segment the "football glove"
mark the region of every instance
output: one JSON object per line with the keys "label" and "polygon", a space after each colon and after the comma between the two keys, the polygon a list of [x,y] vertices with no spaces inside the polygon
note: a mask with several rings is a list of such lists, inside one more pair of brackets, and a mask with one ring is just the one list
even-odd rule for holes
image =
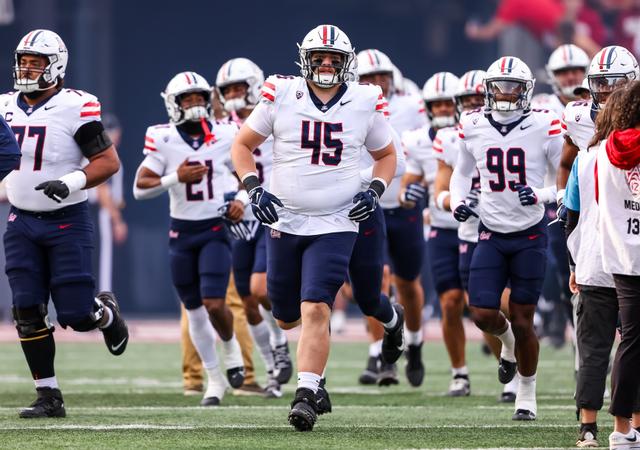
{"label": "football glove", "polygon": [[519,199],[522,206],[527,206],[534,205],[538,203],[538,199],[533,189],[529,185],[516,184],[514,187],[518,193]]}
{"label": "football glove", "polygon": [[464,222],[468,220],[472,216],[479,218],[478,214],[466,204],[461,204],[457,206],[453,212],[453,215],[456,220],[460,222]]}
{"label": "football glove", "polygon": [[348,218],[351,220],[358,222],[362,222],[368,219],[378,206],[379,200],[377,192],[370,188],[365,191],[360,192],[354,196],[353,201],[356,205],[349,211]]}
{"label": "football glove", "polygon": [[426,189],[422,185],[418,183],[410,183],[406,188],[402,195],[402,202],[412,202],[416,203],[423,199],[426,193]]}
{"label": "football glove", "polygon": [[63,181],[59,180],[51,180],[39,184],[35,187],[35,191],[42,190],[44,194],[50,198],[58,203],[61,203],[61,200],[67,198],[70,192],[69,188]]}
{"label": "football glove", "polygon": [[480,199],[480,189],[478,188],[472,188],[466,198],[465,202],[467,206],[473,209],[477,207],[479,203]]}
{"label": "football glove", "polygon": [[278,221],[278,216],[274,204],[280,207],[284,207],[281,201],[274,195],[270,193],[260,186],[254,188],[249,192],[249,196],[253,213],[258,220],[264,224],[269,225]]}

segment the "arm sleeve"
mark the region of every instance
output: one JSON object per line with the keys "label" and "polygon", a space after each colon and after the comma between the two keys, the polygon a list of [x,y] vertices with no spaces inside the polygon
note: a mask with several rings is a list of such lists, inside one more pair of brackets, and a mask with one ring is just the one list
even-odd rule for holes
{"label": "arm sleeve", "polygon": [[580,155],[579,153],[574,161],[572,167],[567,183],[564,197],[563,202],[566,207],[571,210],[579,212],[580,210],[580,193],[579,189],[578,166],[578,162]]}
{"label": "arm sleeve", "polygon": [[0,118],[0,181],[6,177],[10,172],[19,166],[21,156],[21,152],[16,140],[13,132],[4,120]]}
{"label": "arm sleeve", "polygon": [[265,101],[260,101],[253,110],[250,115],[246,120],[245,124],[252,130],[261,135],[267,137],[273,133],[274,111],[273,103]]}
{"label": "arm sleeve", "polygon": [[133,188],[133,195],[136,200],[144,200],[154,198],[160,195],[168,190],[168,189],[161,184],[155,187],[146,189],[142,189],[137,187],[136,181],[138,177],[140,171],[142,167],[146,167],[145,163],[149,157],[147,157],[139,167],[136,172],[134,179]]}
{"label": "arm sleeve", "polygon": [[469,153],[463,139],[460,142],[460,147],[457,160],[450,182],[450,192],[451,196],[450,201],[452,212],[458,206],[463,203],[470,191],[472,184],[472,180],[476,164],[475,159],[471,153]]}
{"label": "arm sleeve", "polygon": [[365,138],[364,144],[368,151],[372,152],[381,150],[389,145],[392,141],[391,128],[383,113],[375,113],[370,121],[367,135]]}

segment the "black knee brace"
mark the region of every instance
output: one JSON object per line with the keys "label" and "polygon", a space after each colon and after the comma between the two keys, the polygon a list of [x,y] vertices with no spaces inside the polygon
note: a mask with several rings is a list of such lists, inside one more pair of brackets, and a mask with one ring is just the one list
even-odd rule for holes
{"label": "black knee brace", "polygon": [[27,308],[20,308],[12,307],[12,313],[17,331],[20,339],[25,339],[41,337],[53,332],[54,328],[51,324],[48,317],[48,310],[46,304],[41,304],[39,305]]}

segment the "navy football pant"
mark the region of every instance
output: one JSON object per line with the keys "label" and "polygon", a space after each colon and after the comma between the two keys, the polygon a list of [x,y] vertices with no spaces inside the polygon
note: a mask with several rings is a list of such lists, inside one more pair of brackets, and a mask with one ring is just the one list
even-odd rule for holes
{"label": "navy football pant", "polygon": [[474,242],[459,240],[459,264],[458,268],[463,289],[468,292],[470,268],[472,256],[478,243]]}
{"label": "navy football pant", "polygon": [[462,283],[460,279],[459,266],[459,242],[457,229],[449,229],[432,227],[429,234],[428,247],[428,255],[437,294],[440,295],[449,290],[456,289],[462,289]]}
{"label": "navy football pant", "polygon": [[232,242],[232,263],[235,283],[238,294],[242,297],[246,297],[251,294],[250,287],[250,278],[253,273],[262,273],[266,272],[266,253],[265,226],[259,225],[256,234],[250,241],[234,239]]}
{"label": "navy football pant", "polygon": [[417,207],[410,209],[401,208],[384,209],[387,234],[387,248],[393,274],[405,280],[410,281],[414,280],[419,276],[422,266],[424,254],[424,235],[423,226],[422,207]]}

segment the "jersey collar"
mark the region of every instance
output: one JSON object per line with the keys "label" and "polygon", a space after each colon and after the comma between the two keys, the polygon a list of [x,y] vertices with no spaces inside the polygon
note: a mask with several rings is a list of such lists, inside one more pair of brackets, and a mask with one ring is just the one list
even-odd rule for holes
{"label": "jersey collar", "polygon": [[38,103],[32,106],[28,105],[24,99],[23,94],[19,93],[17,97],[17,106],[28,116],[47,103],[53,98],[58,95],[61,90],[59,90],[49,97]]}
{"label": "jersey collar", "polygon": [[340,100],[347,91],[347,84],[343,82],[340,86],[338,91],[330,101],[326,104],[321,101],[316,95],[311,88],[307,87],[311,99],[315,106],[322,112],[326,112]]}
{"label": "jersey collar", "polygon": [[530,115],[528,114],[524,114],[518,119],[508,124],[502,124],[496,121],[490,113],[485,113],[485,117],[486,117],[491,125],[503,136],[505,136],[524,120],[526,118]]}
{"label": "jersey collar", "polygon": [[[181,137],[192,149],[197,150],[203,145],[205,141],[205,137],[204,133],[194,138],[189,134],[185,132],[178,126],[175,127]],[[211,121],[206,121],[211,130]]]}
{"label": "jersey collar", "polygon": [[437,131],[435,128],[431,127],[429,127],[428,134],[431,141],[434,141],[437,133]]}

